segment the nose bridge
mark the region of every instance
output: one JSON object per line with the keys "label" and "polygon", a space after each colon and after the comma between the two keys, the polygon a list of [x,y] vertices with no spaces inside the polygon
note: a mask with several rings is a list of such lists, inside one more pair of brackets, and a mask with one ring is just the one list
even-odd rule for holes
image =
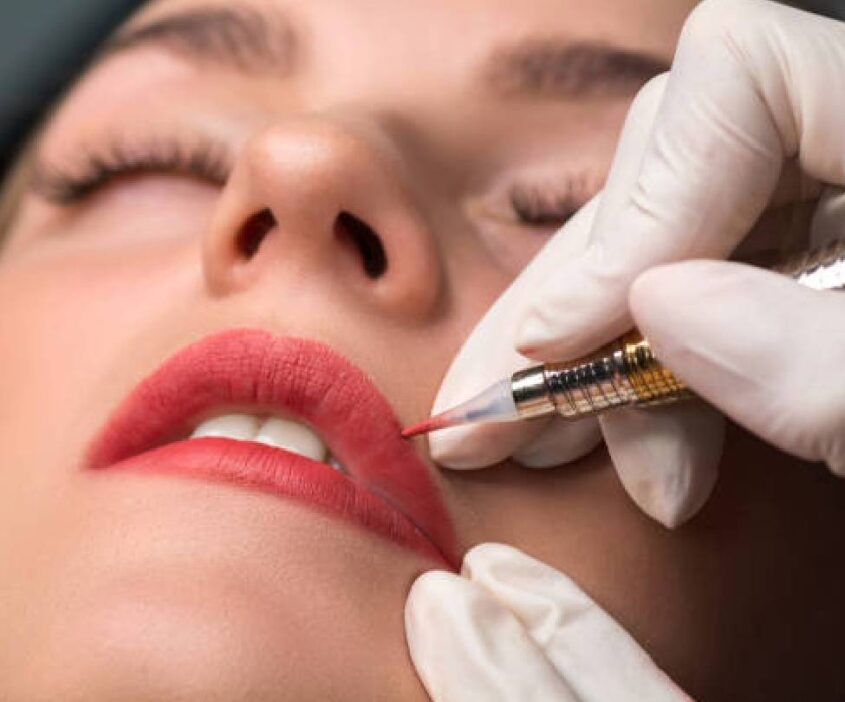
{"label": "nose bridge", "polygon": [[377,204],[384,209],[404,195],[397,191],[394,180],[385,173],[384,156],[372,145],[364,134],[351,132],[351,127],[324,120],[312,120],[269,129],[253,138],[247,146],[244,162],[250,189],[272,209],[284,212],[290,223],[298,219],[314,224],[332,222],[339,211],[364,210]]}
{"label": "nose bridge", "polygon": [[[306,268],[323,284],[355,287],[359,304],[376,305],[387,311],[418,316],[429,314],[436,303],[442,272],[433,238],[404,174],[401,156],[385,134],[365,121],[333,118],[308,118],[272,126],[246,141],[224,192],[209,237],[202,247],[207,281],[218,291],[242,287],[266,276],[279,275],[288,264]],[[245,231],[253,233],[259,226],[257,243],[244,247],[239,239]]]}

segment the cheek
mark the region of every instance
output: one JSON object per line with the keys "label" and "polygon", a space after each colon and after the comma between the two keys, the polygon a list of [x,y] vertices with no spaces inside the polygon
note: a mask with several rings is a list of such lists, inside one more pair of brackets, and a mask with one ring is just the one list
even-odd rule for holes
{"label": "cheek", "polygon": [[105,399],[91,396],[100,386],[108,390],[109,383],[90,383],[115,365],[113,359],[143,353],[144,339],[139,330],[152,328],[154,320],[172,313],[188,300],[190,290],[197,288],[201,280],[199,242],[195,235],[197,217],[183,211],[171,212],[167,223],[138,215],[123,227],[116,207],[106,206],[59,231],[28,226],[17,232],[8,254],[0,265],[0,389],[0,467],[26,454],[28,464],[34,452],[78,447],[88,418]]}
{"label": "cheek", "polygon": [[[4,445],[3,452],[16,448],[31,458],[33,452],[49,451],[54,446],[75,447],[79,443],[76,423],[84,422],[85,408],[91,402],[90,381],[112,365],[119,348],[128,348],[132,340],[132,330],[144,328],[143,320],[162,309],[168,290],[172,296],[174,279],[163,266],[152,290],[147,290],[151,281],[138,271],[115,263],[111,265],[94,257],[81,256],[73,260],[10,268],[0,271],[0,338],[4,339],[0,353],[0,385],[3,389],[0,407],[0,438]],[[11,464],[0,459],[0,466]]]}
{"label": "cheek", "polygon": [[96,249],[95,253],[106,254],[110,249],[119,248],[122,255],[132,254],[130,247],[142,247],[162,241],[198,240],[209,224],[220,191],[209,185],[179,176],[149,174],[121,177],[92,194],[82,202],[64,207],[50,204],[33,195],[24,199],[20,214],[10,234],[7,259],[17,260],[21,257],[65,256],[69,264],[74,256]]}

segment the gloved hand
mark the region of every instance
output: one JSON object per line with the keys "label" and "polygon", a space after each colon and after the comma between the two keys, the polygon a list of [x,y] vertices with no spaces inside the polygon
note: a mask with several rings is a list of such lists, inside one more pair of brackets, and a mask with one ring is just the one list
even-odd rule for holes
{"label": "gloved hand", "polygon": [[570,580],[557,571],[511,547],[497,544],[483,544],[466,553],[461,575],[434,570],[420,576],[412,588],[405,609],[406,633],[413,662],[433,702],[577,702],[690,702],[690,698],[679,690],[627,633]]}
{"label": "gloved hand", "polygon": [[[524,356],[543,361],[575,359],[637,325],[653,345],[657,356],[709,403],[773,444],[804,459],[826,461],[834,472],[845,475],[845,385],[840,364],[845,355],[845,296],[810,291],[774,274],[731,263],[689,262],[655,268],[660,264],[699,258],[725,258],[743,240],[767,207],[820,201],[812,227],[815,244],[845,230],[842,198],[833,197],[845,183],[845,24],[763,0],[705,0],[691,15],[682,33],[672,71],[647,84],[631,108],[602,200],[561,230],[485,317],[460,352],[443,383],[433,411],[440,411],[528,363]],[[624,487],[648,514],[670,527],[683,522],[704,504],[715,482],[723,435],[722,416],[699,402],[661,409],[620,411],[600,418],[601,429]],[[476,468],[513,456],[527,465],[554,465],[574,459],[594,446],[596,435],[593,423],[570,426],[555,418],[539,424],[458,428],[430,436],[432,455],[438,463],[457,468]]]}

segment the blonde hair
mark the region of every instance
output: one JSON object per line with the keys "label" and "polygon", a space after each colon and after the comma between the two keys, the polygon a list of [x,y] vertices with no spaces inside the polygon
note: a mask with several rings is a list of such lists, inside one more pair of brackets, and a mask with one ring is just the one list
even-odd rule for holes
{"label": "blonde hair", "polygon": [[19,210],[24,195],[29,185],[34,163],[34,149],[30,143],[19,156],[0,187],[0,247],[13,225]]}

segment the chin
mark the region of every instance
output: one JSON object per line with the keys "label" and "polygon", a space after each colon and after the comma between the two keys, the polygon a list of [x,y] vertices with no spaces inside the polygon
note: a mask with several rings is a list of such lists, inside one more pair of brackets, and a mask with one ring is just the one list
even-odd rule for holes
{"label": "chin", "polygon": [[164,587],[160,581],[113,588],[108,594],[98,592],[97,602],[50,619],[45,631],[33,632],[31,650],[19,650],[15,667],[0,686],[0,699],[6,702],[202,702],[336,700],[427,700],[405,654],[402,631],[386,631],[377,612],[368,631],[366,611],[344,613],[345,603],[338,603],[335,611],[314,612],[302,607],[298,613],[284,607],[272,613],[252,598],[242,597],[218,578],[212,587],[205,587],[201,599],[188,587]]}
{"label": "chin", "polygon": [[4,693],[6,702],[124,702],[182,701],[265,700],[289,699],[279,695],[280,664],[286,660],[281,655],[273,671],[264,631],[252,629],[247,620],[230,612],[213,619],[201,616],[201,611],[181,611],[125,597],[119,606],[106,606],[90,616],[70,619],[46,637],[41,637],[39,650],[28,656],[26,675]]}
{"label": "chin", "polygon": [[432,564],[419,555],[298,504],[189,481],[151,480],[140,477],[101,486],[100,499],[68,514],[53,526],[68,537],[36,570],[13,609],[0,647],[0,699],[4,702],[183,702],[312,700],[427,701],[407,654],[402,619],[405,597],[413,578]]}

